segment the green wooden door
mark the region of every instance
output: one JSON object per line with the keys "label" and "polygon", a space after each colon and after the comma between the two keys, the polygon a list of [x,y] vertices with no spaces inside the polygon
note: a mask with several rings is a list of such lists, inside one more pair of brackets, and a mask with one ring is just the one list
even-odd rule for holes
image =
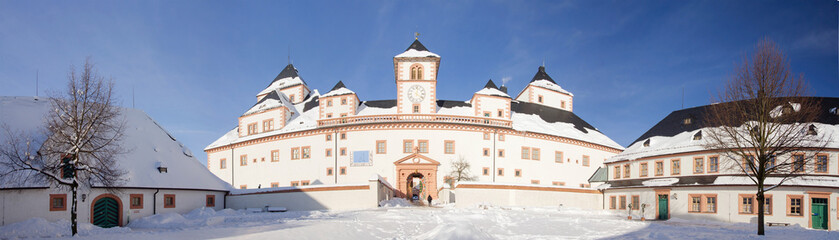
{"label": "green wooden door", "polygon": [[668,214],[668,195],[658,195],[659,198],[658,203],[658,219],[661,220],[667,220]]}
{"label": "green wooden door", "polygon": [[108,197],[104,197],[94,202],[93,220],[93,224],[103,228],[107,228],[119,226],[119,205],[115,199]]}
{"label": "green wooden door", "polygon": [[823,198],[813,198],[811,207],[812,229],[827,229],[827,199]]}

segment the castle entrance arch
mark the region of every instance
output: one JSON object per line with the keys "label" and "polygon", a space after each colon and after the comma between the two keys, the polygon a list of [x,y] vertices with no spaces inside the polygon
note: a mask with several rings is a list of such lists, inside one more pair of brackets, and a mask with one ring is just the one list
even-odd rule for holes
{"label": "castle entrance arch", "polygon": [[398,181],[397,183],[399,191],[409,200],[416,196],[421,201],[425,201],[428,195],[435,199],[438,199],[437,190],[437,171],[440,163],[432,159],[418,153],[414,153],[394,162]]}

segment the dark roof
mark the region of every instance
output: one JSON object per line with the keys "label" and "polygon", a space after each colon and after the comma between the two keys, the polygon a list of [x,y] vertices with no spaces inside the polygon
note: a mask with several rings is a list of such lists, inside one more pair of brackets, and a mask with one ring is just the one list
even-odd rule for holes
{"label": "dark roof", "polygon": [[442,108],[464,107],[471,107],[471,104],[463,101],[443,100],[437,100],[437,105]]}
{"label": "dark roof", "polygon": [[[304,106],[303,112],[305,112],[311,109],[319,106],[319,96],[314,96],[305,103]],[[309,94],[310,96],[312,95],[310,94]],[[304,101],[306,101],[305,99]]]}
{"label": "dark roof", "polygon": [[602,167],[598,167],[598,168],[595,172],[588,180],[589,183],[596,182],[607,182],[608,180],[608,173],[607,169]]}
{"label": "dark roof", "polygon": [[338,90],[338,89],[342,88],[346,88],[342,81],[339,81],[330,91]]}
{"label": "dark roof", "polygon": [[500,86],[499,90],[505,93],[505,94],[509,92],[507,92],[507,87],[503,85],[501,86]]}
{"label": "dark roof", "polygon": [[498,89],[498,88],[490,78],[489,81],[487,83],[484,87],[485,88],[489,88]]}
{"label": "dark roof", "polygon": [[[632,144],[649,138],[655,136],[671,137],[683,132],[694,131],[701,128],[710,127],[719,127],[717,126],[709,126],[705,121],[704,117],[709,110],[711,105],[702,106],[673,111],[667,116],[638,138]],[[839,115],[830,112],[831,109],[839,107],[839,98],[821,97],[812,97],[812,99],[820,102],[822,110],[818,118],[817,122],[821,123],[834,125],[839,124]],[[691,124],[683,124],[684,119],[691,118]],[[727,104],[725,103],[717,103],[720,104]]]}
{"label": "dark roof", "polygon": [[525,114],[533,114],[538,115],[545,121],[549,123],[564,122],[573,124],[575,128],[584,133],[589,133],[585,128],[597,130],[595,128],[572,112],[550,107],[535,103],[512,101],[511,104],[511,109],[513,112]]}
{"label": "dark roof", "polygon": [[[663,186],[662,187],[672,186],[689,185],[709,185],[714,183],[718,176],[719,175],[696,175],[694,176],[690,176],[678,177],[678,182],[671,185]],[[610,184],[610,187],[635,187],[644,186],[642,182],[653,179],[629,179],[625,180],[616,180],[608,181],[608,184]]]}
{"label": "dark roof", "polygon": [[391,108],[396,106],[397,104],[397,100],[393,99],[395,100],[381,100],[369,101],[365,101],[362,103],[369,107],[384,108]]}
{"label": "dark roof", "polygon": [[417,50],[418,51],[429,51],[425,46],[416,39],[406,50],[407,51],[411,49]]}
{"label": "dark roof", "polygon": [[277,91],[272,91],[266,95],[262,98],[255,104],[250,107],[249,109],[253,108],[253,107],[258,105],[269,99],[280,100],[281,100],[280,96],[279,96]]}
{"label": "dark roof", "polygon": [[[300,77],[299,77],[298,70],[292,65],[294,64],[288,64],[275,78],[269,85],[281,79],[297,77],[300,78],[303,83],[306,84],[304,80]],[[286,87],[295,86],[293,85],[289,85],[291,86],[283,86]]]}
{"label": "dark roof", "polygon": [[547,80],[555,84],[557,83],[546,73],[545,68],[544,66],[540,66],[538,69],[537,73],[534,76],[531,81],[532,82],[539,80]]}

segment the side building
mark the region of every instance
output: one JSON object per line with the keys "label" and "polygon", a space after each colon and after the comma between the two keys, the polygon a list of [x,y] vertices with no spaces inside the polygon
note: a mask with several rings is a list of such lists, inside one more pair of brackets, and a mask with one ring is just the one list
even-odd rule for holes
{"label": "side building", "polygon": [[465,101],[439,100],[436,89],[450,84],[437,84],[441,57],[431,52],[417,40],[404,52],[393,57],[395,99],[365,101],[341,81],[324,94],[306,85],[296,68],[290,64],[263,90],[257,94],[257,103],[238,117],[238,126],[205,148],[208,156],[207,164],[211,172],[239,189],[267,188],[313,185],[335,185],[365,182],[373,175],[379,175],[396,189],[400,196],[424,198],[430,195],[437,200],[439,190],[448,182],[453,162],[463,160],[470,164],[468,171],[478,182],[531,187],[551,187],[555,190],[584,191],[600,194],[586,181],[605,160],[622,151],[622,147],[573,113],[573,94],[563,89],[540,67],[530,83],[514,98],[509,95],[505,86],[498,86],[491,80],[479,88]]}
{"label": "side building", "polygon": [[[636,218],[661,219],[677,218],[749,223],[756,221],[758,208],[764,207],[765,223],[798,225],[807,228],[839,230],[839,216],[835,210],[839,205],[839,143],[835,134],[839,129],[839,98],[813,98],[821,103],[820,116],[816,122],[808,123],[809,134],[828,140],[826,149],[816,152],[806,149],[792,153],[792,157],[815,159],[801,169],[802,176],[790,180],[765,194],[766,206],[757,206],[756,186],[737,164],[746,164],[744,159],[729,159],[718,150],[704,148],[708,130],[720,126],[709,126],[704,120],[710,106],[703,106],[674,111],[642,135],[623,152],[608,159],[603,173],[608,182],[600,187],[604,190],[604,208],[627,213]],[[776,184],[781,180],[778,176],[769,175],[766,184]]]}

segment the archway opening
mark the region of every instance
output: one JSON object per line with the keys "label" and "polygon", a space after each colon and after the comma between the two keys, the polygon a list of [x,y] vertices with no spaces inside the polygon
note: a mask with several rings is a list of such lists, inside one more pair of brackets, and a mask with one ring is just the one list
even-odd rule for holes
{"label": "archway opening", "polygon": [[424,196],[425,188],[427,187],[423,180],[424,180],[424,175],[418,172],[414,172],[409,175],[406,180],[406,186],[407,192],[406,196],[411,200],[422,200]]}

